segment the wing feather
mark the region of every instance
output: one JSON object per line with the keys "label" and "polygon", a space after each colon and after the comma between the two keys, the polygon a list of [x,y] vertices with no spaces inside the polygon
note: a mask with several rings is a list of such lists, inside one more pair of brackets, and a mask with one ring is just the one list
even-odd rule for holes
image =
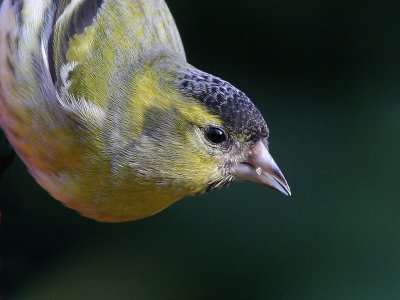
{"label": "wing feather", "polygon": [[[92,45],[101,44],[107,44],[107,50],[111,48],[120,57],[127,57],[136,59],[145,57],[147,53],[157,48],[163,51],[173,53],[186,61],[185,53],[180,36],[172,16],[164,0],[127,0],[123,1],[107,0],[61,0],[57,5],[54,30],[49,42],[52,47],[48,47],[55,64],[51,67],[52,78],[60,81],[60,71],[63,65],[72,61],[66,57],[70,51],[71,41],[78,36],[85,34],[85,29],[93,25],[95,36],[88,36]],[[94,52],[105,50],[94,47],[90,53],[83,53],[81,60],[102,56]]]}
{"label": "wing feather", "polygon": [[[66,120],[65,115],[73,114],[81,119],[101,121],[103,116],[102,112],[109,103],[108,94],[109,82],[118,77],[119,67],[146,61],[155,53],[163,55],[173,55],[182,60],[186,60],[181,40],[173,18],[164,0],[30,0],[4,0],[1,5],[2,27],[0,31],[0,73],[3,86],[0,90],[0,114],[7,104],[10,110],[22,112],[35,107],[50,124],[58,124]],[[17,83],[19,96],[13,95],[17,90],[13,88]]]}

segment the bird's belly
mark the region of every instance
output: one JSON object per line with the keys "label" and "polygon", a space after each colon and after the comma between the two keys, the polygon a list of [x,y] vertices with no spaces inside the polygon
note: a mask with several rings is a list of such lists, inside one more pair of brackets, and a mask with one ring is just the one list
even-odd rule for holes
{"label": "bird's belly", "polygon": [[183,192],[177,192],[168,187],[160,187],[153,183],[139,180],[133,176],[113,176],[107,162],[102,159],[100,154],[88,153],[66,130],[58,128],[51,129],[31,122],[22,122],[18,115],[7,113],[3,110],[0,120],[0,125],[5,132],[11,144],[37,182],[56,199],[85,216],[99,221],[110,222],[119,222],[135,220],[147,217],[160,211],[185,196]]}

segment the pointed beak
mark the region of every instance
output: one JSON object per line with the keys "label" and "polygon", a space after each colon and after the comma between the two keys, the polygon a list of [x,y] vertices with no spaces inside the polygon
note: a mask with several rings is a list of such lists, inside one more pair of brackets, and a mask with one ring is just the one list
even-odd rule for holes
{"label": "pointed beak", "polygon": [[250,148],[247,158],[245,160],[234,165],[232,169],[232,174],[236,176],[238,179],[251,181],[268,186],[283,193],[288,196],[291,196],[291,191],[287,182],[282,173],[270,154],[268,150],[262,141],[259,141]]}

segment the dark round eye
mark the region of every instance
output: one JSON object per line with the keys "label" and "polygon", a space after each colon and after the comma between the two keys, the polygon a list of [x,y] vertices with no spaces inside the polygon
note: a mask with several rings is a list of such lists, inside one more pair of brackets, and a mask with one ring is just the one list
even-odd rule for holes
{"label": "dark round eye", "polygon": [[211,127],[207,127],[205,131],[205,137],[208,138],[206,139],[212,143],[216,144],[220,144],[226,141],[227,140],[227,136],[223,130],[217,127],[209,126]]}

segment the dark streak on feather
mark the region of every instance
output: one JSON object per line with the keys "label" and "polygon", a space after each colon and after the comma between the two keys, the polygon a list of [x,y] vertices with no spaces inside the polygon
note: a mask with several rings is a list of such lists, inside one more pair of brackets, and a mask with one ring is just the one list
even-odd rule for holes
{"label": "dark streak on feather", "polygon": [[54,33],[55,25],[60,16],[63,14],[66,8],[71,2],[71,0],[60,0],[57,5],[56,14],[53,23],[53,31],[50,37],[49,42],[49,63],[50,71],[53,82],[57,81],[57,68],[54,55],[54,51],[60,51],[60,56],[61,62],[64,63],[66,59],[66,55],[68,51],[68,45],[70,40],[74,35],[83,33],[86,27],[90,26],[94,21],[104,1],[105,0],[84,0],[74,11],[69,21],[69,27],[64,29],[65,31],[61,33],[62,38],[58,49],[54,49],[55,46],[54,41]]}
{"label": "dark streak on feather", "polygon": [[23,23],[22,20],[22,12],[21,14],[23,7],[23,2],[19,0],[13,0],[11,3],[14,8],[14,12],[17,17],[17,21],[19,25]]}
{"label": "dark streak on feather", "polygon": [[57,21],[64,11],[66,7],[70,4],[71,0],[59,0],[57,4],[56,14],[55,15],[53,19],[52,31],[48,42],[48,50],[49,66],[51,77],[53,82],[55,82],[57,78],[56,71],[56,67],[54,53],[54,39],[55,25]]}
{"label": "dark streak on feather", "polygon": [[10,51],[11,49],[11,41],[10,32],[7,32],[6,37],[7,45],[9,49]]}
{"label": "dark streak on feather", "polygon": [[71,37],[76,34],[81,34],[84,30],[84,29],[92,24],[100,8],[104,1],[105,0],[86,0],[81,3],[79,8],[74,11],[70,25],[70,35]]}
{"label": "dark streak on feather", "polygon": [[11,61],[9,56],[7,56],[7,64],[10,70],[13,74],[14,77],[15,75],[15,69]]}

